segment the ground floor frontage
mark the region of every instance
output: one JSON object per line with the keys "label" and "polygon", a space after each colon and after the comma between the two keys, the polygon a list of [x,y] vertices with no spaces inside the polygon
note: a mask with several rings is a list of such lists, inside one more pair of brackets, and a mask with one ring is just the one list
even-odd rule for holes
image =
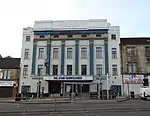
{"label": "ground floor frontage", "polygon": [[18,91],[18,87],[16,85],[16,81],[7,81],[1,80],[0,83],[0,98],[8,98],[15,97],[15,95],[16,95]]}
{"label": "ground floor frontage", "polygon": [[113,85],[109,83],[106,82],[107,79],[103,79],[99,80],[100,79],[95,79],[94,76],[45,76],[41,78],[34,77],[31,83],[29,84],[25,84],[25,83],[20,86],[20,93],[31,93],[38,97],[41,94],[46,96],[50,96],[52,94],[60,94],[60,96],[64,97],[68,97],[70,93],[75,93],[75,95],[80,96],[85,95],[91,97],[89,96],[93,95],[100,98],[100,96],[104,95],[107,96],[107,94],[112,95],[118,95],[118,92],[120,96],[121,94],[121,84],[117,84]]}

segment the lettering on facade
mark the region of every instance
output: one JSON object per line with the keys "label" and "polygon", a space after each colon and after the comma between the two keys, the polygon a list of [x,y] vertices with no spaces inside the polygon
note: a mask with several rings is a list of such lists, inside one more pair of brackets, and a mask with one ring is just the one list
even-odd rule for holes
{"label": "lettering on facade", "polygon": [[82,80],[82,77],[67,77],[63,76],[65,77],[54,77],[54,80]]}

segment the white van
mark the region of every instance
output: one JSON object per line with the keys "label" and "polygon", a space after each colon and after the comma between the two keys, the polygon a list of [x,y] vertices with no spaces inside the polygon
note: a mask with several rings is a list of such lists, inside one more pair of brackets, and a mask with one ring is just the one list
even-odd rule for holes
{"label": "white van", "polygon": [[141,87],[140,90],[140,98],[143,99],[149,100],[150,98],[150,87]]}

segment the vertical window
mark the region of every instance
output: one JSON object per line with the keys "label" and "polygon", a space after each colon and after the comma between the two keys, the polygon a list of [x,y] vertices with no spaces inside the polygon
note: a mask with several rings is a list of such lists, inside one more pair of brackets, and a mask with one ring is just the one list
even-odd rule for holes
{"label": "vertical window", "polygon": [[85,47],[83,48],[81,48],[81,59],[87,59],[87,48]]}
{"label": "vertical window", "polygon": [[27,76],[28,74],[28,65],[24,65],[23,68],[23,76]]}
{"label": "vertical window", "polygon": [[53,65],[53,75],[58,75],[58,65]]}
{"label": "vertical window", "polygon": [[72,48],[67,48],[67,59],[72,59]]}
{"label": "vertical window", "polygon": [[53,59],[58,59],[59,55],[59,49],[57,48],[53,48]]}
{"label": "vertical window", "polygon": [[102,64],[97,64],[96,67],[96,73],[98,76],[102,75]]}
{"label": "vertical window", "polygon": [[25,59],[29,59],[29,49],[25,49],[24,58]]}
{"label": "vertical window", "polygon": [[102,47],[96,47],[96,59],[101,59],[102,57]]}
{"label": "vertical window", "polygon": [[137,64],[134,62],[130,62],[126,64],[127,66],[127,72],[130,73],[136,73],[137,71]]}
{"label": "vertical window", "polygon": [[125,49],[128,51],[126,51],[128,56],[135,56],[136,54],[136,47],[134,46],[129,46]]}
{"label": "vertical window", "polygon": [[111,34],[111,40],[116,40],[116,34]]}
{"label": "vertical window", "polygon": [[81,65],[81,75],[87,75],[87,65]]}
{"label": "vertical window", "polygon": [[115,75],[113,76],[118,75],[117,66],[118,65],[112,65],[112,75]]}
{"label": "vertical window", "polygon": [[43,65],[38,65],[37,75],[38,74],[40,77],[43,73]]}
{"label": "vertical window", "polygon": [[67,65],[67,75],[72,75],[72,65]]}
{"label": "vertical window", "polygon": [[150,58],[146,58],[146,65],[147,73],[150,73]]}
{"label": "vertical window", "polygon": [[150,56],[150,46],[146,46],[145,49],[145,56],[148,57]]}
{"label": "vertical window", "polygon": [[112,48],[112,59],[116,59],[117,57],[117,49],[116,48]]}
{"label": "vertical window", "polygon": [[26,41],[30,41],[30,36],[26,36]]}
{"label": "vertical window", "polygon": [[44,48],[39,48],[39,52],[38,57],[39,59],[43,59],[44,57]]}

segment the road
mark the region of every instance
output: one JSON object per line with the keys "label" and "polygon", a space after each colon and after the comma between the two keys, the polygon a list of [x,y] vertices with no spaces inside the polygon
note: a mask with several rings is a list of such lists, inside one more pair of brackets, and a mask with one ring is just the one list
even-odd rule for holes
{"label": "road", "polygon": [[86,116],[108,116],[112,115],[119,116],[119,115],[126,116],[134,116],[132,115],[141,116],[148,116],[150,113],[150,101],[144,101],[132,100],[134,101],[118,102],[103,102],[99,101],[95,102],[81,102],[65,103],[51,104],[43,103],[37,104],[39,103],[29,104],[11,103],[0,103],[0,116],[34,116],[32,115],[41,116],[77,116],[81,115]]}

